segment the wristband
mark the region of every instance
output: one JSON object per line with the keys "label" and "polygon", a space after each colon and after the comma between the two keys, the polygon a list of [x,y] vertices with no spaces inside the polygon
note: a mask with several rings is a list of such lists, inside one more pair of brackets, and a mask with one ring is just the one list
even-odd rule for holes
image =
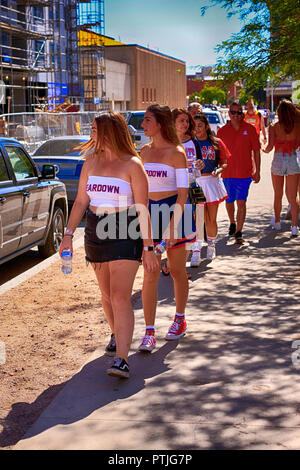
{"label": "wristband", "polygon": [[143,249],[145,251],[154,251],[154,246],[144,246]]}
{"label": "wristband", "polygon": [[66,229],[65,232],[65,234],[68,234],[73,236],[73,231],[69,229]]}

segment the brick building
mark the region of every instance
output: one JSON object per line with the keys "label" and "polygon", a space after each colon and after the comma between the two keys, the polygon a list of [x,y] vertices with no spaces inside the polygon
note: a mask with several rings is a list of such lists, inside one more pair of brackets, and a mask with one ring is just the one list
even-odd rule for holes
{"label": "brick building", "polygon": [[152,103],[166,104],[172,108],[177,107],[186,107],[186,69],[185,62],[161,53],[151,50],[139,45],[114,45],[110,46],[105,46],[105,59],[113,61],[128,64],[130,72],[130,99],[126,106],[129,110],[143,110]]}

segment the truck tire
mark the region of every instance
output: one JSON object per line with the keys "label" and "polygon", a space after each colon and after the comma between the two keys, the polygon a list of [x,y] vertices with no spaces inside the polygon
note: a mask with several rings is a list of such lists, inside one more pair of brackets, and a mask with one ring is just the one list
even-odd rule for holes
{"label": "truck tire", "polygon": [[56,253],[59,249],[60,244],[64,235],[64,231],[65,219],[64,214],[61,208],[55,206],[47,238],[44,245],[38,246],[39,253],[41,257],[46,258]]}

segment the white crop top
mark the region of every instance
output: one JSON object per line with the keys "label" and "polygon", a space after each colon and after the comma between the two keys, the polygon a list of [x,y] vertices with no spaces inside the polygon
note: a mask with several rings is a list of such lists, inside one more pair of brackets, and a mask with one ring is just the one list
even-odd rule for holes
{"label": "white crop top", "polygon": [[163,192],[176,191],[180,187],[188,187],[188,172],[187,168],[183,168],[177,169],[171,166],[165,164],[157,163],[145,163],[144,166],[146,172],[148,176],[149,184],[149,193],[159,192]]}
{"label": "white crop top", "polygon": [[131,207],[134,203],[134,199],[130,183],[124,180],[119,178],[100,176],[89,176],[86,187],[86,191],[90,199],[90,205],[97,207]]}

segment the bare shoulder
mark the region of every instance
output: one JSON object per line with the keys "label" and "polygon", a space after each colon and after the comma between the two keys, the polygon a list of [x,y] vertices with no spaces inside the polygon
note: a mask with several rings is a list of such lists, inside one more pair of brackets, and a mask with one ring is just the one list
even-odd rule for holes
{"label": "bare shoulder", "polygon": [[143,164],[140,157],[135,156],[131,156],[129,160],[128,161],[128,167],[129,173],[131,176],[138,175],[142,173],[144,173],[144,169]]}
{"label": "bare shoulder", "polygon": [[140,150],[140,154],[142,161],[146,161],[145,160],[149,154],[151,149],[151,144],[149,143],[147,144],[145,144]]}
{"label": "bare shoulder", "polygon": [[172,157],[174,164],[173,166],[176,168],[180,168],[187,167],[187,161],[186,154],[182,146],[180,145],[179,145],[175,147],[174,148],[172,152]]}

